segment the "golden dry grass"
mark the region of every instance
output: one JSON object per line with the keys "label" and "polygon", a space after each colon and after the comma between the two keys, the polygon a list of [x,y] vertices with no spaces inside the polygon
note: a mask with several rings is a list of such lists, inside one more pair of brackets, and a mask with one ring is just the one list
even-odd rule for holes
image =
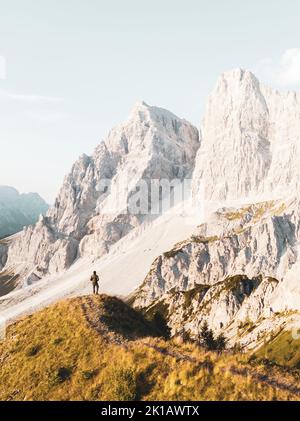
{"label": "golden dry grass", "polygon": [[[63,301],[19,321],[8,328],[7,337],[0,345],[0,400],[200,400],[247,400],[300,399],[295,391],[285,390],[276,384],[272,386],[263,381],[254,380],[252,370],[266,374],[263,366],[249,366],[249,356],[240,354],[235,355],[227,353],[222,355],[207,352],[194,344],[144,336],[148,333],[141,331],[139,321],[138,336],[135,340],[124,339],[120,345],[111,341],[111,335],[101,334],[87,321],[83,308],[87,302],[92,300],[93,304],[102,311],[107,307],[103,304],[108,297],[103,296],[94,298],[84,297]],[[276,376],[279,385],[280,371],[272,372],[268,369],[267,376]],[[132,328],[136,330],[136,318],[129,310],[128,317],[132,314]],[[118,306],[114,305],[114,322],[119,313]],[[286,383],[296,382],[294,377],[285,377]],[[120,307],[120,314],[124,314],[124,303]],[[240,369],[241,373],[234,373],[233,367]],[[245,369],[250,371],[241,372]]]}

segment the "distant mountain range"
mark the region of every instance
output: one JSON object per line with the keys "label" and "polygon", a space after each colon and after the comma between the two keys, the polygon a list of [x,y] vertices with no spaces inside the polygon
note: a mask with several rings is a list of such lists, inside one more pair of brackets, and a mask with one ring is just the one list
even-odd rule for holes
{"label": "distant mountain range", "polygon": [[0,186],[0,239],[22,230],[24,226],[27,226],[36,223],[40,214],[44,214],[49,208],[48,204],[36,193],[20,194],[15,188],[7,186]]}

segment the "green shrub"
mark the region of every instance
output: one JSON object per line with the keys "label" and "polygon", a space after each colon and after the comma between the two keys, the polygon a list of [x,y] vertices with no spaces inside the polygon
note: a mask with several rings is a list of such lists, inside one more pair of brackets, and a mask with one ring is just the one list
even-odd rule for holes
{"label": "green shrub", "polygon": [[111,395],[111,400],[122,401],[134,401],[137,397],[137,376],[134,370],[130,367],[126,368],[119,368],[114,371],[111,375],[108,381],[110,389]]}
{"label": "green shrub", "polygon": [[50,386],[54,386],[65,382],[66,381],[70,379],[72,372],[71,368],[67,367],[61,367],[56,370],[52,371],[48,371],[48,379]]}
{"label": "green shrub", "polygon": [[166,339],[170,338],[171,334],[171,330],[168,325],[166,320],[161,313],[157,312],[156,312],[153,318],[153,323],[158,332]]}
{"label": "green shrub", "polygon": [[226,347],[226,339],[224,335],[222,333],[215,338],[212,329],[209,329],[207,322],[205,322],[202,327],[199,336],[199,341],[200,345],[204,346],[206,349],[212,351],[212,350],[221,351],[225,349]]}
{"label": "green shrub", "polygon": [[27,348],[26,355],[28,357],[32,357],[37,355],[41,349],[41,346],[40,345],[36,345],[34,346],[33,346],[28,349]]}
{"label": "green shrub", "polygon": [[178,253],[182,252],[182,249],[173,249],[171,250],[163,253],[163,255],[164,257],[169,259],[170,258],[174,258]]}
{"label": "green shrub", "polygon": [[99,370],[95,369],[97,370],[86,370],[82,372],[82,375],[85,380],[89,380],[96,376],[99,372]]}
{"label": "green shrub", "polygon": [[215,340],[215,350],[219,351],[223,351],[226,347],[226,339],[224,335],[224,334],[221,333]]}

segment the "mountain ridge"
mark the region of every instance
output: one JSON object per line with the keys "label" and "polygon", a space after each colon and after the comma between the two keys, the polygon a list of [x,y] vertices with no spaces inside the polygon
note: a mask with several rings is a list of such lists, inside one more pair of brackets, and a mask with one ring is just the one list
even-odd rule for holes
{"label": "mountain ridge", "polygon": [[[283,400],[300,399],[299,377],[292,364],[288,367],[275,364],[276,349],[272,355],[273,359],[268,366],[261,365],[267,349],[261,349],[260,354],[222,353],[211,352],[193,342],[183,342],[180,338],[166,339],[153,334],[153,324],[117,298],[102,295],[97,297],[79,297],[59,302],[17,322],[8,327],[6,340],[0,343],[0,399],[13,401],[52,400],[119,400],[123,401],[140,400],[153,401],[168,400]],[[297,363],[299,356],[298,341],[292,344],[295,352],[294,358]],[[275,343],[277,349],[281,337],[269,344]],[[220,384],[220,373],[224,378]]]}
{"label": "mountain ridge", "polygon": [[[199,146],[199,131],[185,120],[178,117],[166,110],[139,102],[132,110],[128,120],[110,131],[106,139],[97,146],[92,156],[82,155],[74,164],[70,172],[65,178],[54,205],[36,225],[28,228],[9,246],[5,270],[15,271],[16,265],[23,284],[35,282],[47,275],[65,271],[77,258],[93,255],[96,259],[106,254],[112,245],[132,230],[154,216],[128,212],[124,214],[129,201],[134,195],[141,180],[150,185],[152,179],[183,180],[187,177],[191,177],[195,155]],[[108,187],[102,188],[102,180],[109,181]]]}
{"label": "mountain ridge", "polygon": [[38,193],[19,193],[17,189],[9,186],[0,186],[0,238],[12,235],[23,229],[24,226],[34,224],[38,219],[39,215],[44,213],[48,210],[48,206]]}
{"label": "mountain ridge", "polygon": [[[133,297],[135,306],[146,309],[157,304],[168,309],[168,322],[174,333],[183,327],[194,337],[205,320],[217,331],[223,331],[230,336],[232,347],[238,337],[239,324],[253,323],[253,329],[243,336],[240,346],[251,347],[273,327],[277,329],[291,317],[288,313],[299,310],[299,297],[298,284],[300,219],[298,194],[300,154],[298,143],[300,128],[300,98],[298,94],[283,94],[263,86],[251,72],[239,69],[222,74],[208,101],[207,109],[200,132],[184,120],[165,110],[142,103],[136,104],[126,122],[111,130],[106,140],[97,147],[93,156],[81,155],[66,178],[55,204],[33,229],[28,229],[9,246],[6,268],[14,272],[14,266],[20,257],[25,255],[29,265],[21,269],[21,278],[26,286],[42,278],[61,273],[75,262],[85,259],[105,270],[116,263],[117,258],[128,265],[119,253],[126,254],[126,250],[118,247],[132,241],[130,234],[141,235],[144,226],[154,221],[142,215],[123,214],[124,206],[109,214],[109,206],[120,198],[126,203],[133,196],[139,180],[145,179],[148,183],[152,178],[184,179],[193,175],[192,198],[194,202],[193,234],[172,248],[158,253],[145,280]],[[97,188],[100,178],[112,180],[112,186],[106,191]],[[128,186],[119,193],[115,186],[129,175]],[[125,279],[123,292],[133,288],[134,282]],[[142,262],[146,252],[139,243],[140,250],[134,249]],[[86,290],[76,277],[76,293]],[[109,279],[112,285],[104,287],[116,291],[117,280]],[[208,303],[213,308],[208,312],[202,312],[202,306]],[[61,278],[69,282],[72,271]],[[178,219],[178,223],[183,224],[188,215]],[[279,313],[279,318],[273,317],[271,310]],[[99,262],[109,256],[103,267]],[[148,236],[154,231],[145,229]],[[109,255],[115,244],[115,251]],[[4,299],[3,306],[8,309]]]}

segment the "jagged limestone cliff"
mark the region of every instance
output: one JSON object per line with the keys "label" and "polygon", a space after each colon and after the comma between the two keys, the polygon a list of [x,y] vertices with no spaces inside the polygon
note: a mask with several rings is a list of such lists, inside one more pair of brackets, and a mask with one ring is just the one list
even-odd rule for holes
{"label": "jagged limestone cliff", "polygon": [[[148,215],[127,212],[128,201],[135,193],[141,180],[149,184],[154,180],[183,180],[191,177],[196,153],[199,146],[199,131],[189,123],[166,110],[150,106],[144,103],[137,103],[133,109],[128,121],[112,130],[107,137],[96,149],[93,156],[81,156],[65,179],[54,206],[48,212],[45,217],[41,217],[38,223],[25,229],[9,247],[5,270],[11,270],[20,274],[20,278],[26,283],[31,283],[47,275],[66,270],[76,258],[88,255],[99,257],[107,253],[111,245],[119,240],[134,228],[147,221]],[[102,186],[104,180],[108,185]]]}

